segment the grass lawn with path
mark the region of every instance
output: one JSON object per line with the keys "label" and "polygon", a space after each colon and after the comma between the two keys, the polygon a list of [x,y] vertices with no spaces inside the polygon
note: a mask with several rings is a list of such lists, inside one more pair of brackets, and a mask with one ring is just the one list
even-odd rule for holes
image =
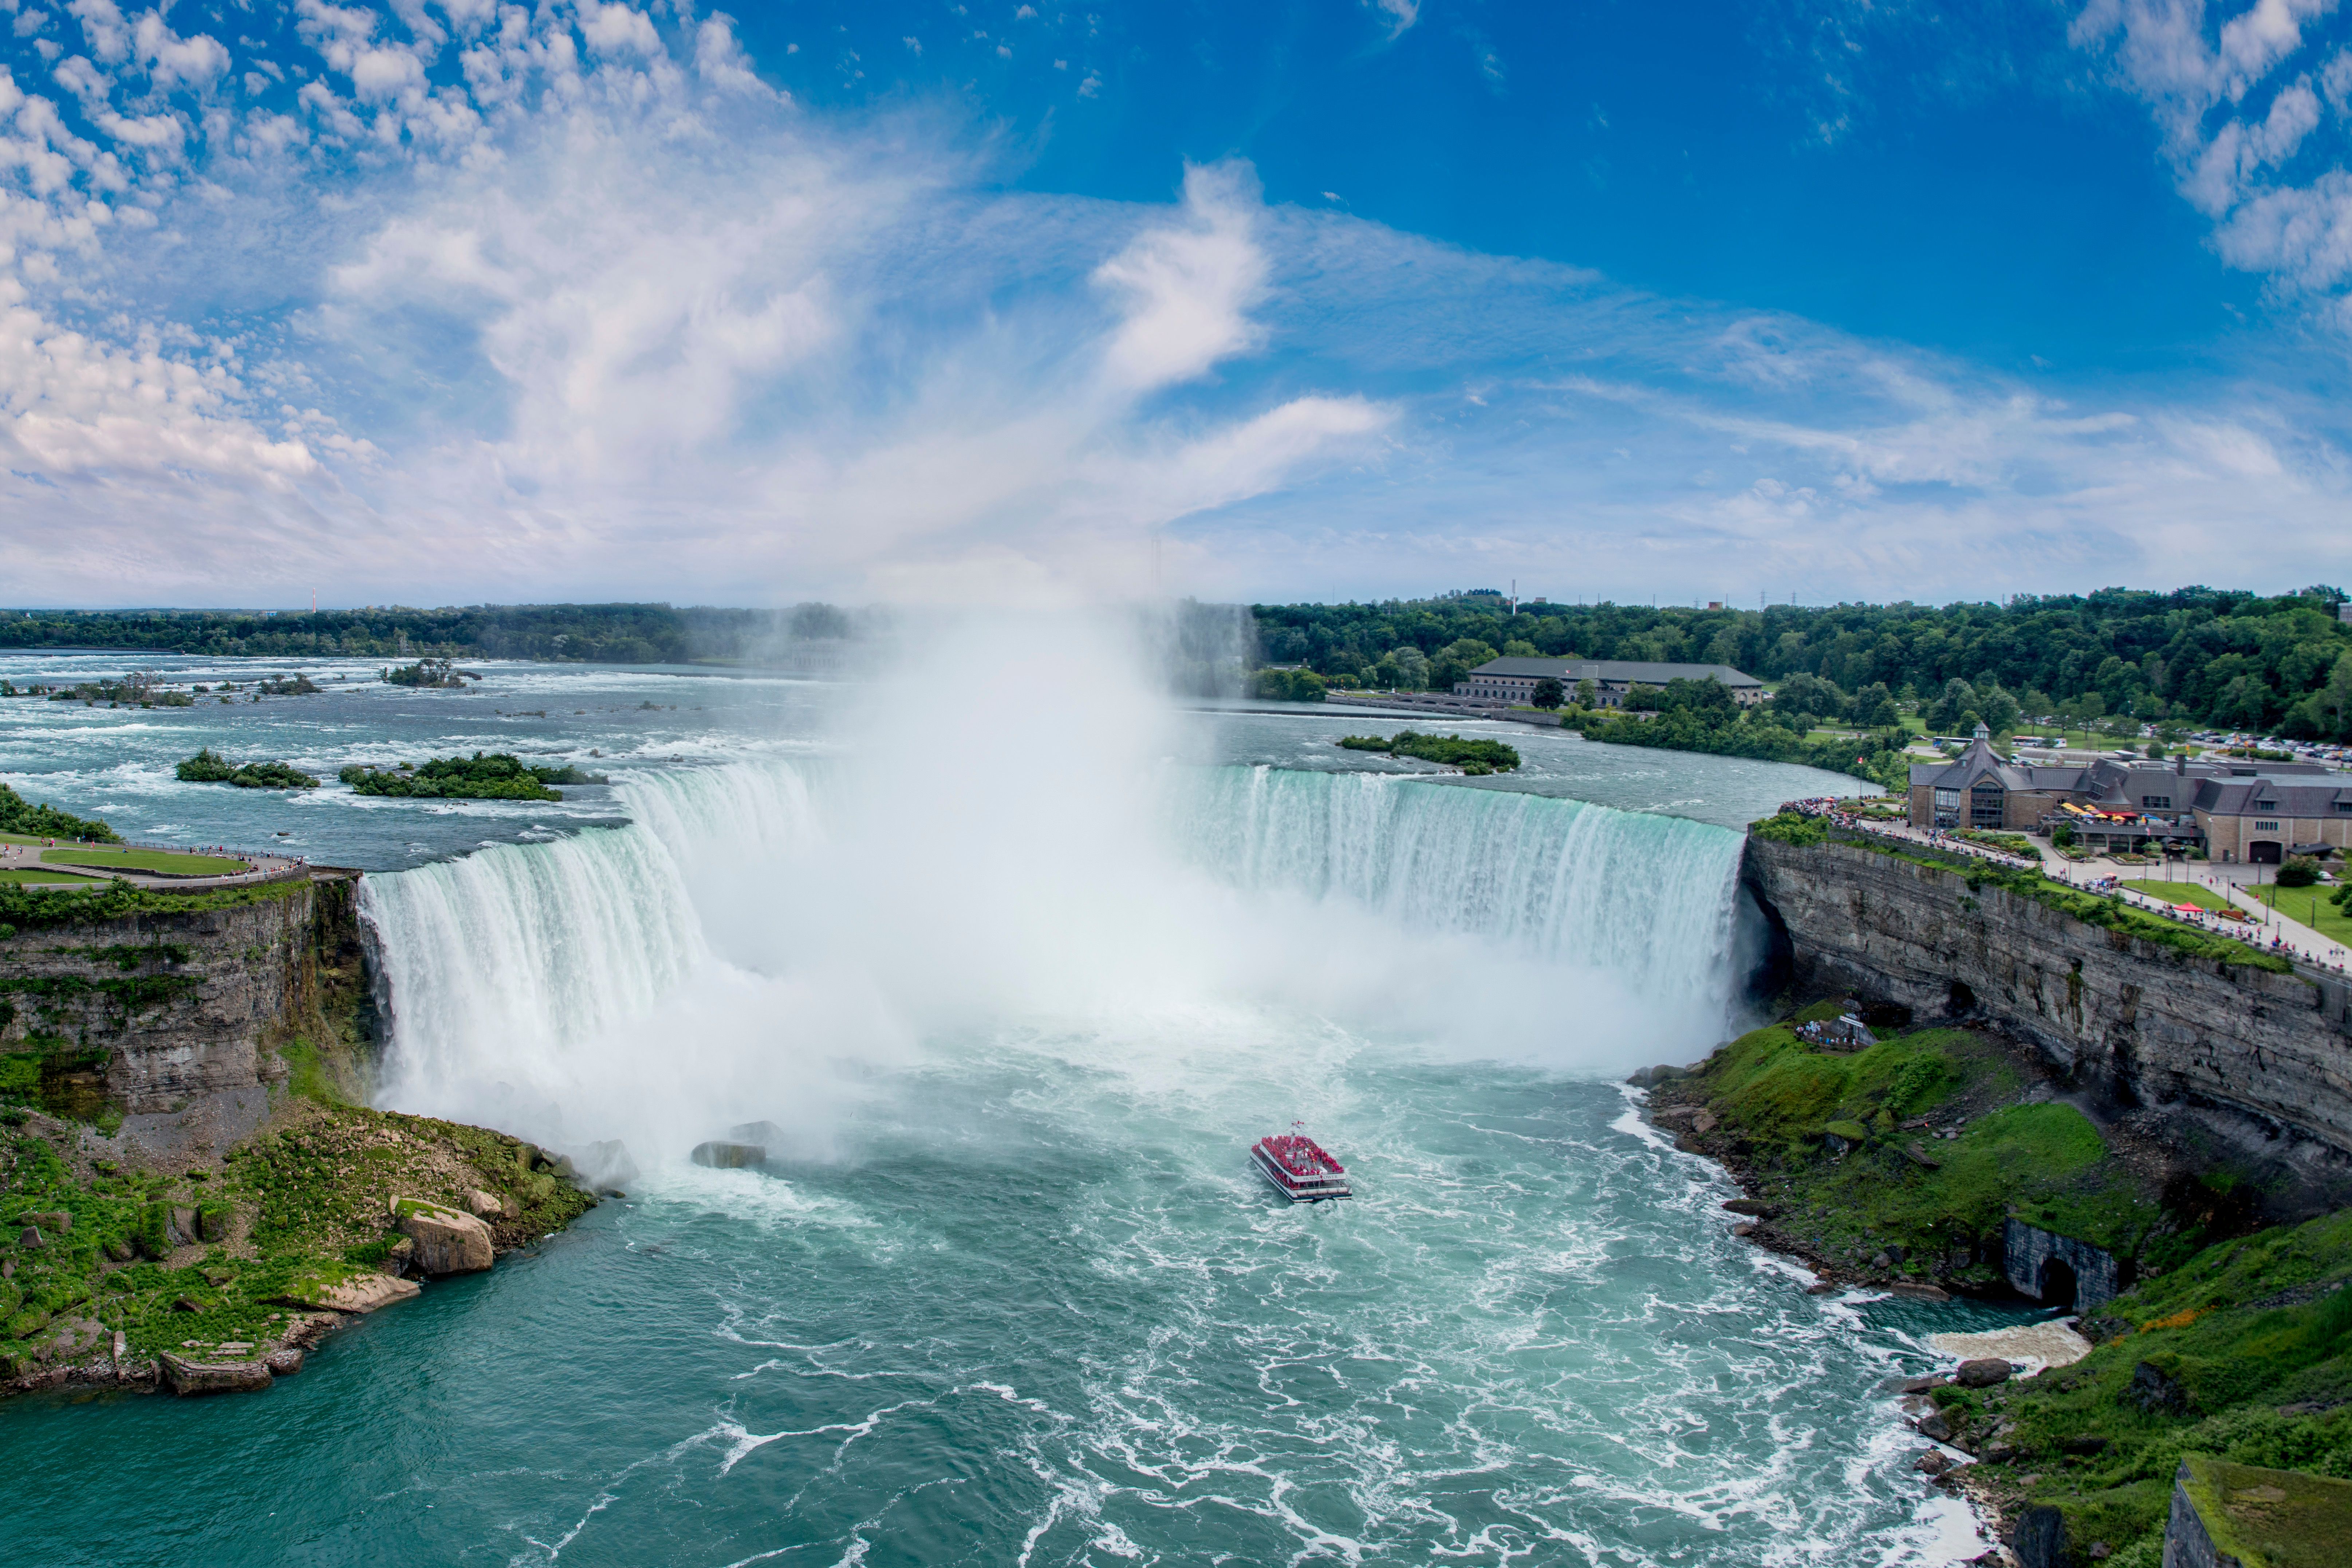
{"label": "grass lawn with path", "polygon": [[2316,931],[2332,941],[2352,946],[2352,919],[2326,900],[2334,887],[2281,889],[2273,883],[2245,889],[2283,914]]}
{"label": "grass lawn with path", "polygon": [[2174,904],[2188,903],[2208,910],[2218,911],[2234,907],[2223,894],[2200,883],[2177,880],[2133,879],[2121,882],[2123,887]]}
{"label": "grass lawn with path", "polygon": [[184,875],[228,875],[251,869],[248,862],[240,859],[151,850],[65,847],[45,850],[41,858],[47,864]]}
{"label": "grass lawn with path", "polygon": [[0,870],[0,885],[20,886],[37,884],[91,886],[100,884],[101,879],[82,877],[63,871],[10,868]]}

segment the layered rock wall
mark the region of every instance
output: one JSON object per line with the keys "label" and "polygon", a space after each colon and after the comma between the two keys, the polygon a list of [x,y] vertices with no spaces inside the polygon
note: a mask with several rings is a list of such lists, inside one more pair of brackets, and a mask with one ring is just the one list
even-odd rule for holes
{"label": "layered rock wall", "polygon": [[1741,879],[1764,913],[1792,981],[1804,991],[1849,991],[1867,1002],[1897,1005],[1924,1019],[1944,1016],[1986,1021],[2036,1046],[2066,1078],[2121,1107],[2155,1106],[2187,1111],[2233,1142],[2336,1183],[2352,1166],[2352,990],[2343,980],[2223,964],[2148,940],[2084,923],[2049,905],[1989,884],[1972,889],[1962,869],[1942,870],[1844,843],[1797,847],[1750,836]]}
{"label": "layered rock wall", "polygon": [[21,931],[0,942],[0,1069],[39,1075],[39,1099],[83,1116],[108,1101],[132,1114],[172,1111],[194,1096],[278,1081],[289,1069],[271,1047],[291,1035],[320,1025],[322,992],[337,974],[356,976],[361,961],[353,876],[322,873],[280,895],[250,904]]}

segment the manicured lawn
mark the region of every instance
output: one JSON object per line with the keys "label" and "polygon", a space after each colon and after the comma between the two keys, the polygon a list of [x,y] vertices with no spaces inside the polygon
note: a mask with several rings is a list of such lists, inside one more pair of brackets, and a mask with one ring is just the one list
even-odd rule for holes
{"label": "manicured lawn", "polygon": [[2352,946],[2352,920],[2326,900],[2334,888],[2281,889],[2274,885],[2266,885],[2249,890],[2289,918],[2311,927],[2334,941]]}
{"label": "manicured lawn", "polygon": [[74,876],[69,873],[53,870],[8,868],[0,870],[0,885],[22,886],[31,883],[95,885],[102,879]]}
{"label": "manicured lawn", "polygon": [[2227,898],[2219,891],[2196,882],[2147,879],[2132,879],[2122,882],[2123,887],[2177,904],[2189,903],[2209,910],[2220,910],[2232,907]]}
{"label": "manicured lawn", "polygon": [[42,859],[47,864],[152,871],[185,875],[227,874],[249,869],[248,862],[239,859],[147,850],[122,850],[90,848],[59,848],[44,851]]}

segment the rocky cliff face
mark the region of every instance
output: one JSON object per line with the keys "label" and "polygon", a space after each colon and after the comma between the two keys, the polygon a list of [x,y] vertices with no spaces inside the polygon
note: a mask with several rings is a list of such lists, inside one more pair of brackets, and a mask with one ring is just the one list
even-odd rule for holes
{"label": "rocky cliff face", "polygon": [[1836,842],[1799,847],[1750,837],[1741,877],[1775,931],[1775,945],[1794,983],[1806,991],[1849,991],[1865,1002],[1909,1009],[1916,1017],[1977,1017],[2035,1045],[2078,1085],[2118,1107],[2158,1107],[2187,1119],[2265,1166],[2280,1164],[2334,1191],[2352,1179],[2352,1025],[2346,985],[2195,958],[2158,943],[2085,924],[2048,905],[1987,885],[1973,891],[1964,876]]}
{"label": "rocky cliff face", "polygon": [[133,1115],[176,1110],[193,1097],[282,1081],[288,1067],[271,1047],[297,1033],[331,1034],[324,1012],[333,993],[357,989],[362,962],[353,878],[323,875],[263,901],[226,908],[136,916],[89,924],[21,931],[0,942],[0,1069],[24,1080],[11,1085],[60,1113],[90,1118],[109,1102]]}

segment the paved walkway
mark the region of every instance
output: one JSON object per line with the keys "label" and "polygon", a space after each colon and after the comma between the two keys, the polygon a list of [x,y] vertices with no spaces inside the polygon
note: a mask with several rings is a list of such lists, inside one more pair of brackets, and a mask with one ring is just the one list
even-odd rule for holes
{"label": "paved walkway", "polygon": [[[2279,950],[2305,963],[2336,973],[2352,972],[2352,952],[2337,941],[2267,906],[2245,889],[2257,880],[2257,868],[2191,862],[2168,879],[2218,894],[2253,917],[2251,923],[2225,920],[2212,913],[2190,917],[2180,912],[2176,901],[2118,887],[2115,893],[2128,902],[2220,934],[2239,937],[2260,948]],[[2168,880],[2163,864],[2130,866],[2101,858],[2069,863],[2063,879],[2083,885],[2107,878],[2160,882]]]}
{"label": "paved walkway", "polygon": [[243,872],[216,876],[172,876],[116,868],[58,865],[42,860],[45,846],[0,845],[0,870],[46,870],[58,872],[60,879],[54,882],[28,882],[21,885],[37,888],[87,888],[92,879],[124,882],[145,890],[193,892],[262,884],[310,872],[308,863],[301,857],[202,847],[135,845],[74,847],[124,847],[163,850],[170,853],[218,855],[246,861],[250,868]]}
{"label": "paved walkway", "polygon": [[[2044,874],[2055,880],[2120,900],[2162,917],[2216,934],[2244,941],[2256,949],[2280,952],[2303,963],[2335,973],[2352,973],[2352,949],[2269,907],[2243,889],[2266,873],[2251,866],[2189,863],[2174,879],[2187,879],[2218,893],[2255,918],[2251,923],[2230,921],[2212,913],[2183,914],[2175,901],[2106,883],[2128,880],[2166,880],[2164,863],[2125,865],[2101,856],[2070,861],[2045,841],[2030,837]],[[1951,854],[1972,856],[2000,866],[2024,868],[2036,864],[1990,848],[1899,822],[1864,822],[1843,813],[1844,801],[1825,799],[1791,804],[1852,829]]]}

